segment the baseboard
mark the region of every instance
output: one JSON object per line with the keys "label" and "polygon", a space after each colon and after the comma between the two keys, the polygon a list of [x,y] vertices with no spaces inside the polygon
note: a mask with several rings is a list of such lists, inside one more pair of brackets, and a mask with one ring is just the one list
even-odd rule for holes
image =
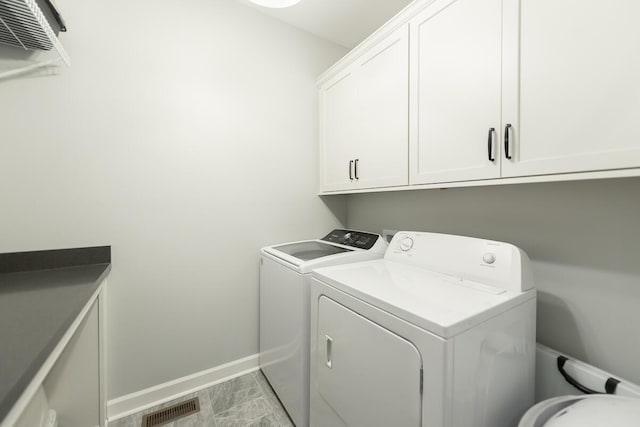
{"label": "baseboard", "polygon": [[250,356],[240,359],[203,371],[123,396],[107,401],[107,416],[109,421],[113,421],[154,406],[164,402],[172,400],[193,392],[253,371],[257,370],[259,366],[258,353]]}

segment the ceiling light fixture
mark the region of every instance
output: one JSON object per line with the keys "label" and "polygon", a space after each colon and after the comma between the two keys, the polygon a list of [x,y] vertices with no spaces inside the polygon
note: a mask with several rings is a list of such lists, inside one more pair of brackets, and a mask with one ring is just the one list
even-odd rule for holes
{"label": "ceiling light fixture", "polygon": [[283,8],[287,7],[292,6],[300,2],[302,0],[249,0],[258,5],[271,8]]}

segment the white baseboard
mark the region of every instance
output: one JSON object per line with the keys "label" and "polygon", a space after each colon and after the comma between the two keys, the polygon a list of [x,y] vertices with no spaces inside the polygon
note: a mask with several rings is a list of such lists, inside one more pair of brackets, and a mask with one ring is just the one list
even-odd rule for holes
{"label": "white baseboard", "polygon": [[240,359],[200,372],[161,384],[136,392],[107,401],[107,415],[110,422],[143,410],[213,385],[256,370],[259,366],[258,353],[250,356]]}

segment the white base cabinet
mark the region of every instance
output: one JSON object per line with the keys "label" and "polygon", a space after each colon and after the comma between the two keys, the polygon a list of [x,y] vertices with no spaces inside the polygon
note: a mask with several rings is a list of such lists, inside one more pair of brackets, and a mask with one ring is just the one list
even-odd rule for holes
{"label": "white base cabinet", "polygon": [[35,419],[41,419],[38,414],[49,409],[55,411],[56,424],[62,427],[107,427],[107,406],[105,356],[105,295],[106,281],[103,282],[61,339],[2,423],[2,427],[26,426],[33,427]]}
{"label": "white base cabinet", "polygon": [[43,387],[51,408],[57,412],[58,425],[68,427],[103,426],[106,422],[101,418],[100,361],[99,304],[96,300],[71,340],[54,365],[43,383]]}

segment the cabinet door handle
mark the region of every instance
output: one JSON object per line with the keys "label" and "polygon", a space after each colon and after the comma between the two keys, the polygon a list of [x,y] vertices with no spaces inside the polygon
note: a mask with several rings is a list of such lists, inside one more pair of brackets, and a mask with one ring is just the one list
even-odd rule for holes
{"label": "cabinet door handle", "polygon": [[325,335],[326,343],[326,353],[325,364],[328,368],[332,369],[332,345],[333,341],[331,337],[327,335]]}
{"label": "cabinet door handle", "polygon": [[512,159],[512,156],[510,152],[510,139],[509,141],[510,135],[510,130],[512,126],[511,124],[507,124],[505,127],[504,138],[504,143],[505,157],[510,160]]}
{"label": "cabinet door handle", "polygon": [[495,128],[490,128],[488,134],[488,140],[487,144],[488,156],[489,161],[494,162],[495,162],[495,158],[493,152],[493,144],[494,140]]}
{"label": "cabinet door handle", "polygon": [[352,173],[354,160],[350,160],[349,163],[349,178],[352,182],[353,180],[353,175]]}
{"label": "cabinet door handle", "polygon": [[358,180],[359,180],[358,167],[359,159],[355,159],[355,165],[354,169],[355,179]]}

